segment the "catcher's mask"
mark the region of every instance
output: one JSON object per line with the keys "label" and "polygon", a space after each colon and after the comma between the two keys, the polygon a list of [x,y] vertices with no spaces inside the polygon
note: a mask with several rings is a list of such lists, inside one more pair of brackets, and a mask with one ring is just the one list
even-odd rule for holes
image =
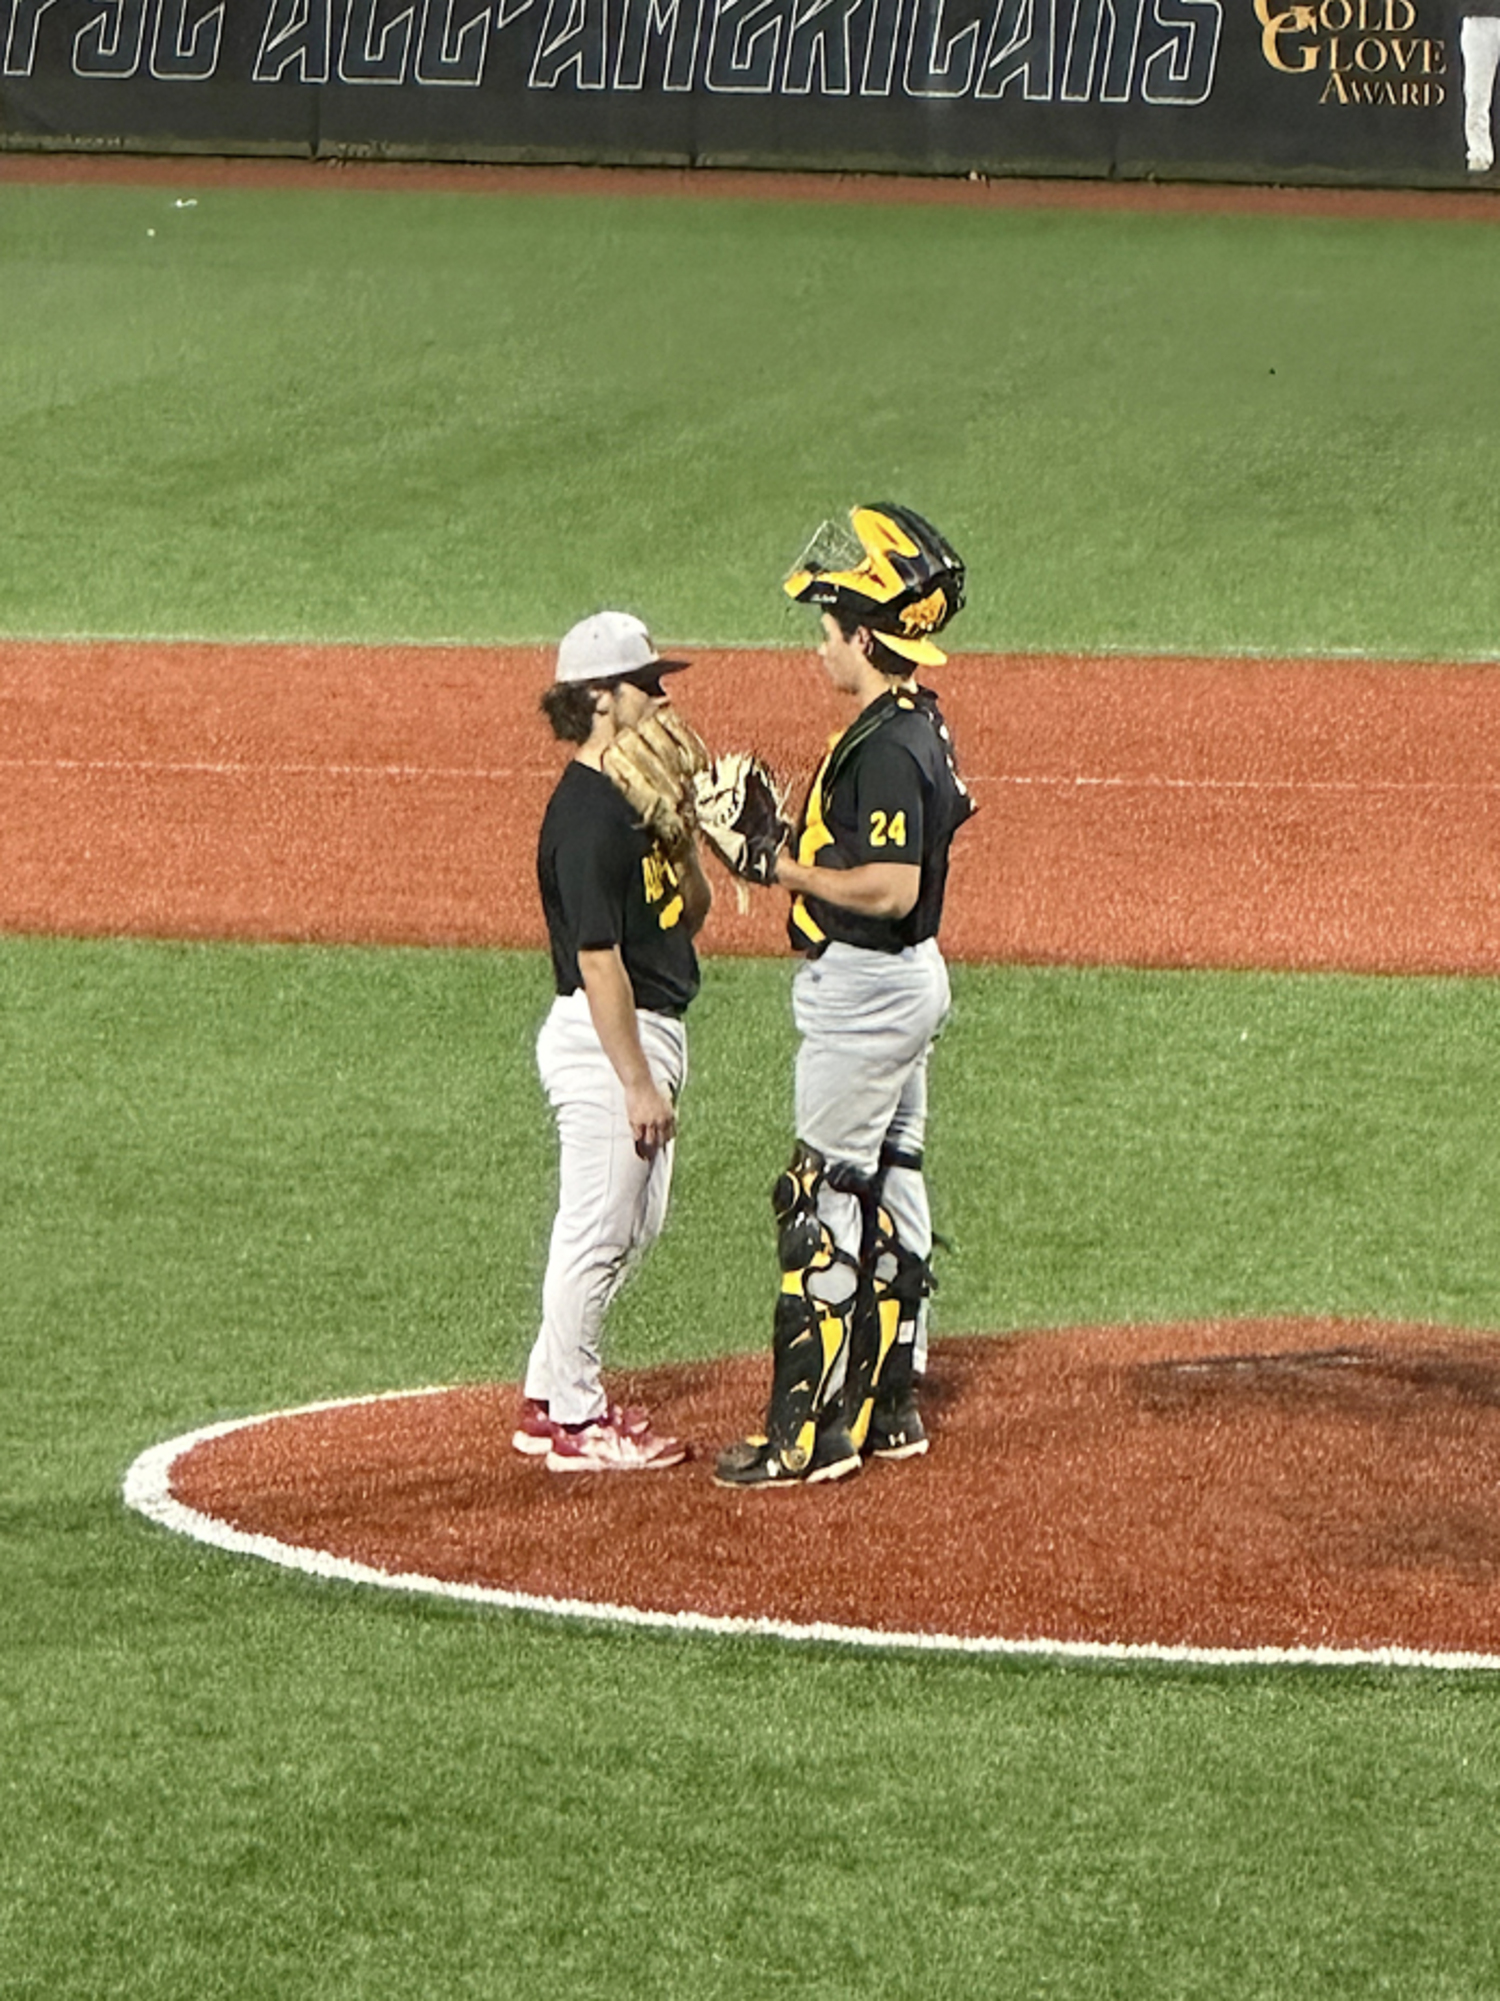
{"label": "catcher's mask", "polygon": [[948,656],[930,640],[964,605],[965,566],[961,558],[931,524],[909,509],[886,502],[851,508],[849,529],[834,520],[823,523],[783,584],[789,597],[867,627],[893,652],[917,665],[941,665]]}

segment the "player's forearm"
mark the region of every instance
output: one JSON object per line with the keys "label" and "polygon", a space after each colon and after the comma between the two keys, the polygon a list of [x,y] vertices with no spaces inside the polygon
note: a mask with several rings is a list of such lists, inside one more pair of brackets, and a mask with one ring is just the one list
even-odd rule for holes
{"label": "player's forearm", "polygon": [[891,863],[869,863],[845,870],[823,869],[806,866],[783,855],[777,863],[776,882],[796,894],[808,895],[839,908],[868,916],[898,919],[908,914],[917,902],[921,878],[917,864]]}
{"label": "player's forearm", "polygon": [[614,1070],[627,1091],[653,1081],[639,1035],[633,989],[617,946],[606,950],[579,951],[578,962],[595,1031]]}

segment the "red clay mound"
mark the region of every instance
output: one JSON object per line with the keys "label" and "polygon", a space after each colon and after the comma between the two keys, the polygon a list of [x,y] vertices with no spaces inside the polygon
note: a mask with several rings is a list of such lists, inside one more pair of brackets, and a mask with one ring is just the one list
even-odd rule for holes
{"label": "red clay mound", "polygon": [[839,1487],[739,1495],[712,1486],[706,1457],[758,1408],[766,1367],[760,1358],[652,1372],[622,1386],[651,1402],[662,1424],[703,1443],[700,1457],[667,1475],[556,1477],[508,1449],[514,1391],[487,1385],[268,1419],[189,1448],[171,1471],[174,1498],[237,1528],[395,1572],[601,1604],[970,1637],[1236,1649],[1316,1647],[1500,1654],[1500,1340],[1430,1328],[1288,1320],[1080,1331],[943,1342],[933,1357],[934,1452],[926,1460],[873,1465]]}

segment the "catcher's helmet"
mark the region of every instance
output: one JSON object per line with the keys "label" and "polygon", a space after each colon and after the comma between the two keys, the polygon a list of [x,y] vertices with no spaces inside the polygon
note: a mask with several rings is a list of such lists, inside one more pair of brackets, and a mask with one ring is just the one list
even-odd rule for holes
{"label": "catcher's helmet", "polygon": [[867,627],[892,651],[918,665],[939,665],[948,657],[930,639],[964,606],[964,562],[933,526],[912,510],[886,502],[851,508],[852,535],[840,522],[824,522],[783,584],[788,595],[799,602],[812,604]]}

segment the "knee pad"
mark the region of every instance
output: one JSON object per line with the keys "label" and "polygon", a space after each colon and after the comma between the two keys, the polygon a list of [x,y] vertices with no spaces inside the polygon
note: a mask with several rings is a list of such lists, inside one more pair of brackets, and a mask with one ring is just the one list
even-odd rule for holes
{"label": "knee pad", "polygon": [[848,1193],[820,1153],[799,1141],[791,1163],[778,1179],[771,1194],[777,1225],[777,1251],[783,1275],[783,1293],[791,1297],[805,1294],[821,1303],[839,1306],[854,1294],[858,1258],[840,1247],[820,1207],[819,1196],[824,1185]]}

